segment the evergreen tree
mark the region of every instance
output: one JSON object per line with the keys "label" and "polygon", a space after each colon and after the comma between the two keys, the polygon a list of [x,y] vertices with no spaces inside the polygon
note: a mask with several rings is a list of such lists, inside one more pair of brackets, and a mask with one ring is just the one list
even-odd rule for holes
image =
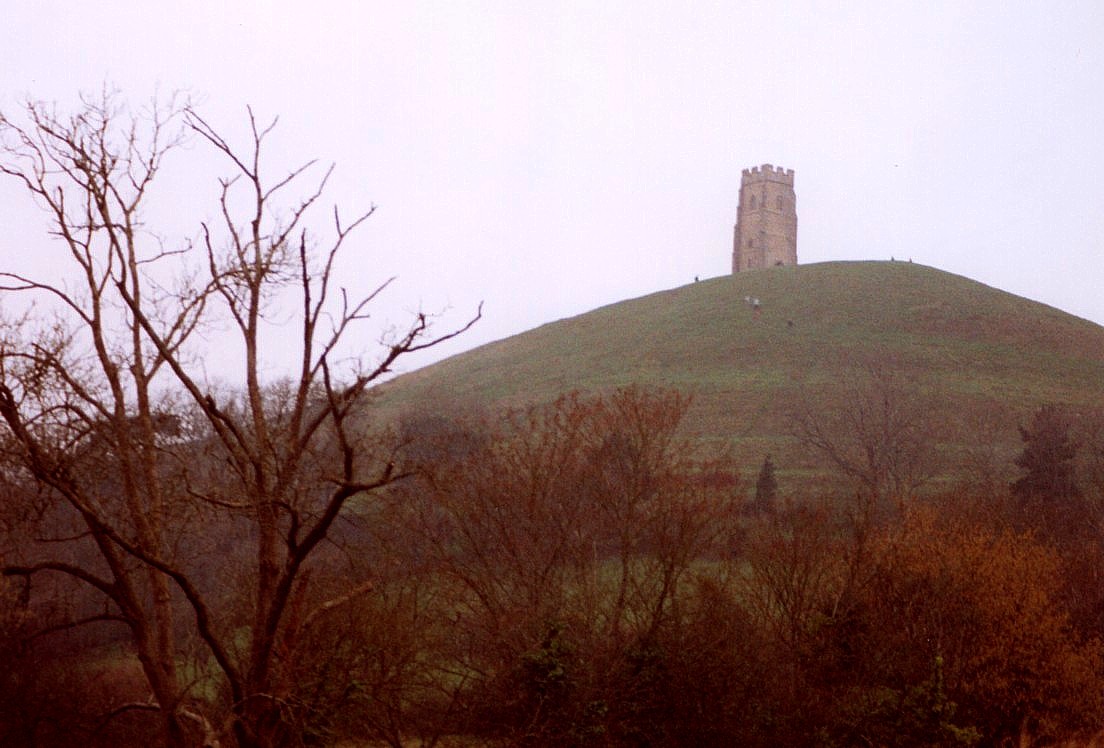
{"label": "evergreen tree", "polygon": [[1074,463],[1078,445],[1071,439],[1068,415],[1056,406],[1047,405],[1036,412],[1029,427],[1019,429],[1024,445],[1023,451],[1013,462],[1024,471],[1021,477],[1011,484],[1012,495],[1017,499],[1020,519],[1024,527],[1035,529],[1049,542],[1069,552],[1094,524],[1076,481]]}
{"label": "evergreen tree", "polygon": [[1018,427],[1024,444],[1023,451],[1013,462],[1024,471],[1023,475],[1011,484],[1012,493],[1026,503],[1033,503],[1041,499],[1049,503],[1076,498],[1079,494],[1074,472],[1074,458],[1078,448],[1070,437],[1068,416],[1055,405],[1045,405],[1035,413],[1031,424],[1028,428]]}
{"label": "evergreen tree", "polygon": [[777,482],[775,476],[775,470],[770,455],[767,455],[760,470],[756,485],[756,490],[753,507],[754,511],[759,514],[768,514],[773,513],[777,494]]}

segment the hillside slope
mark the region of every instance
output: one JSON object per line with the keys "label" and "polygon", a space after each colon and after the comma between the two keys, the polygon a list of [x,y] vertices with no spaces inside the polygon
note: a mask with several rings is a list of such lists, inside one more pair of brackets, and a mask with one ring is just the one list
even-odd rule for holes
{"label": "hillside slope", "polygon": [[[477,348],[394,380],[383,391],[387,407],[404,413],[512,405],[547,400],[572,389],[594,391],[631,383],[677,388],[695,396],[685,433],[700,440],[729,442],[749,470],[769,451],[794,471],[810,463],[790,433],[794,408],[842,408],[871,370],[890,372],[932,402],[932,417],[950,426],[943,438],[948,448],[994,439],[1005,452],[1016,448],[1016,424],[1041,403],[1062,402],[1084,407],[1104,404],[1104,328],[1051,307],[943,271],[905,262],[839,262],[769,269],[716,278],[607,306]],[[758,313],[746,300],[750,297],[761,301]]]}

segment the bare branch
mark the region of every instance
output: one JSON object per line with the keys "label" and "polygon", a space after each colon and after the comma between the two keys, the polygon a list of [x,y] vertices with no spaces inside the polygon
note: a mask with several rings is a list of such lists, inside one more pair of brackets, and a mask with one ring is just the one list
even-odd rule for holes
{"label": "bare branch", "polygon": [[108,622],[121,623],[129,625],[131,620],[121,615],[104,613],[58,624],[45,627],[34,632],[28,639],[32,640],[44,637],[51,634],[69,630],[93,623]]}
{"label": "bare branch", "polygon": [[[44,325],[33,315],[10,328],[0,346],[0,421],[6,436],[4,456],[46,503],[31,561],[2,568],[3,575],[27,579],[44,572],[63,574],[100,592],[121,611],[72,616],[57,629],[98,621],[125,621],[154,698],[115,710],[162,710],[168,745],[188,719],[214,735],[203,714],[182,708],[189,687],[180,674],[182,613],[191,614],[187,629],[223,677],[238,739],[248,744],[257,726],[282,721],[287,670],[301,629],[290,612],[308,592],[311,565],[353,497],[408,478],[386,453],[370,454],[350,415],[367,388],[388,373],[398,358],[448,340],[471,328],[483,311],[451,333],[432,335],[428,316],[419,313],[402,333],[387,341],[379,360],[338,372],[336,356],[390,280],[361,296],[335,284],[338,255],[375,208],[344,221],[335,205],[331,235],[319,240],[307,226],[335,171],[309,160],[270,182],[261,175],[267,140],[278,120],[263,122],[247,107],[249,134],[240,151],[185,102],[153,103],[134,116],[107,89],[66,119],[45,105],[29,104],[22,128],[0,115],[0,172],[16,180],[46,212],[77,290],[59,281],[0,271],[0,290],[35,294],[49,302],[57,320]],[[169,153],[187,134],[227,159],[232,176],[218,180],[217,224],[200,223],[201,238],[174,246],[145,226],[143,210]],[[263,370],[263,336],[287,292],[297,295],[302,355],[291,380],[272,386]],[[211,393],[204,368],[193,366],[198,332],[226,323],[245,353],[242,386]],[[208,531],[233,548],[249,640],[241,642],[241,611],[226,612],[206,588],[212,561],[199,552]],[[337,591],[307,617],[305,625],[371,591],[369,583]],[[274,202],[303,185],[306,191],[280,207]],[[194,255],[199,267],[178,271]]]}
{"label": "bare branch", "polygon": [[85,583],[99,590],[112,599],[115,598],[116,589],[112,583],[97,576],[83,568],[71,564],[60,562],[42,562],[28,566],[13,565],[0,567],[0,574],[10,577],[15,576],[30,577],[37,573],[44,571],[52,571],[68,575]]}

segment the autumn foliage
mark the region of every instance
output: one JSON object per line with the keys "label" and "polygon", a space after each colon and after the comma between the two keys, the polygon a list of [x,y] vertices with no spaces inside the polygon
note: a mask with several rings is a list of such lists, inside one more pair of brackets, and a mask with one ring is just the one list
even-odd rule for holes
{"label": "autumn foliage", "polygon": [[[464,331],[433,334],[424,313],[387,339],[374,363],[347,357],[349,338],[384,285],[358,297],[334,286],[333,263],[371,210],[320,235],[305,226],[330,172],[282,211],[277,199],[310,165],[269,182],[260,166],[270,128],[249,115],[247,145],[238,150],[186,104],[131,116],[107,93],[69,118],[33,103],[22,126],[0,115],[0,172],[17,180],[45,209],[76,280],[36,279],[0,270],[2,290],[30,297],[27,315],[0,320],[0,739],[4,746],[448,746],[960,746],[1047,745],[1091,735],[1104,727],[1104,512],[1104,418],[1045,406],[1020,431],[1024,445],[1003,486],[988,473],[984,489],[948,488],[939,477],[930,411],[906,379],[875,369],[836,412],[802,408],[795,435],[844,480],[795,492],[786,467],[767,456],[755,482],[742,479],[730,459],[684,437],[688,394],[631,386],[486,414],[434,406],[379,423],[375,389],[398,359]],[[222,227],[202,223],[201,239],[171,250],[142,231],[143,204],[163,158],[188,138],[211,147],[235,176],[220,180]],[[204,332],[222,326],[236,331],[244,381],[220,387],[206,376]],[[298,340],[297,375],[269,382],[262,362],[265,339]],[[290,324],[270,306],[277,297],[297,300]],[[37,317],[43,298],[55,309]]]}
{"label": "autumn foliage", "polygon": [[1100,641],[1070,615],[1069,568],[1059,552],[1034,533],[1019,528],[1014,501],[957,492],[908,506],[895,521],[822,505],[785,505],[769,515],[751,513],[734,471],[722,458],[702,460],[677,433],[687,400],[676,394],[629,388],[601,397],[570,396],[548,405],[444,427],[438,420],[408,422],[405,432],[419,477],[393,489],[370,513],[362,554],[380,574],[378,592],[343,629],[346,647],[358,639],[376,658],[351,675],[356,682],[378,684],[357,693],[343,713],[344,728],[398,746],[414,735],[429,741],[451,735],[510,745],[997,745],[1009,740],[1046,743],[1099,729],[1103,667]]}
{"label": "autumn foliage", "polygon": [[[1023,526],[1017,499],[956,492],[907,505],[893,521],[830,504],[783,501],[773,513],[753,512],[737,475],[724,456],[702,457],[678,432],[689,400],[676,393],[627,388],[601,396],[574,396],[496,417],[408,419],[396,457],[409,478],[358,504],[312,572],[313,597],[328,602],[292,610],[299,646],[281,654],[283,745],[329,744],[353,738],[393,746],[461,742],[510,745],[883,745],[908,746],[1048,744],[1101,729],[1104,650],[1081,602],[1092,587],[1068,556],[1069,547]],[[9,676],[0,686],[20,711],[0,711],[7,742],[58,746],[82,733],[107,745],[157,733],[133,710],[107,720],[113,704],[142,697],[140,667],[82,670],[100,686],[96,700],[71,696],[80,683],[46,660],[34,632],[49,626],[18,607],[18,587],[8,586],[10,616],[3,620]],[[217,688],[208,692],[210,714],[229,707]],[[62,712],[50,693],[78,701],[79,709]],[[347,578],[369,579],[364,589],[347,590]],[[81,660],[79,644],[60,660]],[[189,666],[211,672],[202,657]]]}

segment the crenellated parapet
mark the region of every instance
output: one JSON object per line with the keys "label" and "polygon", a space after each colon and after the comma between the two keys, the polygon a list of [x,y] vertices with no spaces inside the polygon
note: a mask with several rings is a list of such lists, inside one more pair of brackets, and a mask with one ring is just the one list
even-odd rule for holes
{"label": "crenellated parapet", "polygon": [[763,164],[742,170],[741,183],[733,241],[732,268],[734,273],[771,267],[797,264],[797,230],[796,197],[794,189],[794,170]]}
{"label": "crenellated parapet", "polygon": [[742,183],[769,182],[776,182],[788,185],[792,187],[794,184],[794,170],[781,167],[775,167],[770,164],[764,164],[760,166],[742,169]]}

